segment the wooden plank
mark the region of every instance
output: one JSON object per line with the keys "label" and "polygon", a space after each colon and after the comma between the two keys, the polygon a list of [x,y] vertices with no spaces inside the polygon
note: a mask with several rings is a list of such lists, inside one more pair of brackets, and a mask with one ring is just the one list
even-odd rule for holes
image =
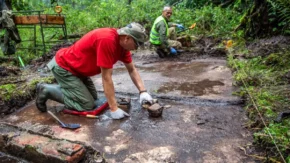
{"label": "wooden plank", "polygon": [[37,15],[29,15],[27,16],[15,16],[13,17],[15,25],[31,25],[40,24],[40,20],[42,24],[54,24],[63,25],[64,23],[64,17],[60,16],[46,15],[40,15],[40,17]]}
{"label": "wooden plank", "polygon": [[64,17],[62,16],[57,16],[47,15],[47,24],[53,24],[64,25]]}
{"label": "wooden plank", "polygon": [[[38,24],[40,23],[39,16],[37,15],[32,15],[30,16],[14,16],[14,23],[17,25],[26,25],[24,24],[29,25]],[[41,15],[40,18],[43,24],[45,22],[46,18],[44,15]]]}

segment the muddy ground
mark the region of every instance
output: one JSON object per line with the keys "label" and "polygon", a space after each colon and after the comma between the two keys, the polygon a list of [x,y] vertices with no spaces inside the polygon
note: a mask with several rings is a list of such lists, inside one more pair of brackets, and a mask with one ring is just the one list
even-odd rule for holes
{"label": "muddy ground", "polygon": [[[59,112],[64,106],[49,100],[47,104],[50,110],[67,123],[78,123],[83,126],[79,129],[74,131],[63,129],[46,113],[42,113],[37,110],[34,100],[35,96],[33,87],[26,98],[15,98],[8,102],[0,101],[2,119],[0,121],[43,134],[53,135],[58,138],[83,142],[102,154],[106,162],[258,162],[245,154],[243,149],[249,154],[254,151],[251,147],[252,139],[251,133],[242,126],[247,120],[246,114],[242,108],[243,100],[231,94],[238,89],[233,86],[232,73],[226,64],[226,57],[227,53],[221,41],[210,38],[201,38],[192,43],[192,47],[186,48],[184,53],[176,57],[162,58],[146,47],[134,52],[133,58],[147,89],[153,97],[158,99],[160,104],[172,106],[163,111],[162,118],[150,118],[146,110],[142,109],[138,101],[138,92],[130,80],[122,63],[117,63],[114,69],[113,76],[117,97],[131,98],[132,107],[128,111],[131,116],[122,120],[112,120],[106,116],[108,111],[104,112],[99,119],[91,119],[64,114]],[[25,73],[26,78],[20,78],[24,82],[30,81],[34,78],[51,76],[45,69],[45,65],[54,55],[56,50],[61,47],[71,45],[68,43],[54,48],[43,57],[32,62],[24,71],[16,68],[0,67],[1,83],[5,83],[8,76],[15,77]],[[270,43],[276,42],[276,50],[286,38],[277,37],[268,40],[262,40],[256,49],[249,45],[252,50],[250,54],[255,55],[258,48],[267,49]],[[92,78],[100,95],[103,96],[103,91],[100,76],[94,76]],[[4,154],[0,153],[0,161]],[[8,155],[5,159],[13,157]]]}

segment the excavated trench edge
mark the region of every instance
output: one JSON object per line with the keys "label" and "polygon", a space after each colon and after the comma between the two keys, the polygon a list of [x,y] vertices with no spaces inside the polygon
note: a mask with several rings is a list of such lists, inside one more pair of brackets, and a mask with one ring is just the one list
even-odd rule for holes
{"label": "excavated trench edge", "polygon": [[[174,96],[164,95],[151,94],[153,98],[168,100],[185,103],[186,104],[194,104],[202,106],[219,106],[236,105],[240,105],[244,103],[244,101],[240,98],[232,100],[213,99],[203,99],[196,97],[178,97]],[[130,96],[132,100],[133,99],[137,99],[135,98],[140,96],[138,95],[140,94],[132,93],[116,92],[118,91],[115,92],[117,96]],[[104,93],[104,91],[103,91],[99,91],[97,92]]]}
{"label": "excavated trench edge", "polygon": [[[202,106],[222,106],[235,105],[239,105],[243,103],[243,99],[239,98],[231,100],[215,99],[202,99],[198,97],[181,97],[165,95],[160,95],[152,93],[151,94],[153,98],[161,99],[166,101],[170,100],[179,103],[188,104],[192,104]],[[58,141],[64,140],[73,143],[81,144],[86,150],[86,154],[81,162],[84,162],[94,157],[95,153],[101,154],[97,151],[97,150],[81,141],[74,141],[65,139],[61,139],[54,136],[48,134],[44,134],[30,130],[22,128],[18,126],[15,126],[11,124],[3,122],[4,123],[0,123],[0,125],[2,124],[10,126],[22,132],[27,132],[33,134],[42,136],[47,137],[53,140],[60,140]],[[140,94],[136,93],[130,93],[120,92],[116,91],[116,96],[119,97],[129,96],[133,100],[137,100]],[[18,158],[12,155],[11,154],[11,158],[9,152],[6,157],[8,158],[17,159],[21,159],[23,158]],[[104,91],[98,90],[99,95],[105,96],[104,95]],[[7,152],[5,154],[5,151],[0,151],[4,153],[4,157]],[[100,157],[104,159],[102,156]]]}
{"label": "excavated trench edge", "polygon": [[[85,156],[81,160],[79,163],[89,162],[93,160],[90,160],[97,156],[103,160],[99,162],[105,162],[105,160],[101,154],[101,153],[91,146],[83,142],[79,141],[73,141],[68,139],[64,139],[58,138],[52,135],[40,133],[41,132],[37,132],[27,129],[17,126],[4,122],[0,122],[0,126],[7,126],[11,128],[12,128],[13,131],[24,132],[35,135],[37,135],[48,138],[52,140],[59,141],[64,141],[72,143],[79,144],[83,146],[86,152],[85,151]],[[18,158],[15,154],[7,152],[6,146],[4,147],[1,147],[0,150],[0,154],[2,154],[0,158],[3,157],[9,158],[20,161],[24,163],[25,163],[30,160],[26,160],[22,158]],[[9,144],[8,140],[5,142]],[[1,148],[3,149],[2,151]]]}

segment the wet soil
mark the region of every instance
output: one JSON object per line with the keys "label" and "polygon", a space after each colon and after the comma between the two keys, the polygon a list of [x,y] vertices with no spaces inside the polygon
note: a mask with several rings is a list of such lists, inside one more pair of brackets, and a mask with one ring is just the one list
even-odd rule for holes
{"label": "wet soil", "polygon": [[276,37],[267,38],[253,41],[253,42],[248,44],[247,47],[249,50],[249,55],[246,56],[249,57],[255,57],[260,56],[264,57],[270,55],[271,53],[275,53],[279,52],[284,49],[289,49],[289,45],[290,37],[282,36],[274,36]]}
{"label": "wet soil", "polygon": [[0,162],[3,163],[29,163],[29,162],[18,158],[10,155],[8,155],[4,153],[0,152]]}
{"label": "wet soil", "polygon": [[[23,106],[28,102],[32,100],[33,98],[33,96],[24,96],[20,97],[17,95],[13,96],[10,95],[9,91],[3,88],[1,89],[0,104],[0,117],[4,117],[2,116],[5,115],[12,113]],[[26,83],[26,79],[19,77],[23,74],[25,74],[25,72],[21,72],[20,68],[11,66],[7,67],[3,66],[0,66],[0,74],[1,78],[0,83],[1,86],[8,84],[12,84],[17,86],[14,87],[19,87],[24,84]],[[3,99],[6,97],[10,97],[11,96],[11,98],[7,99]],[[33,95],[33,92],[31,92],[32,94]]]}
{"label": "wet soil", "polygon": [[[1,95],[0,98],[0,117],[3,117],[14,112],[35,98],[35,84],[31,85],[28,83],[35,79],[36,80],[43,77],[47,77],[48,76],[42,72],[46,72],[45,64],[55,55],[56,51],[62,47],[68,47],[73,43],[65,43],[54,46],[51,51],[39,58],[34,60],[28,65],[24,68],[20,68],[15,66],[0,66],[0,85],[12,84],[15,85],[15,90],[11,95],[8,90],[4,88],[0,90]],[[23,90],[22,92],[18,92],[18,90]],[[6,99],[2,97],[11,97]]]}
{"label": "wet soil", "polygon": [[[104,112],[100,119],[92,119],[64,114],[56,111],[62,109],[63,105],[50,101],[47,104],[54,113],[65,122],[80,123],[83,127],[74,131],[62,129],[48,114],[39,112],[34,103],[34,94],[20,106],[5,103],[7,110],[0,122],[7,122],[37,132],[53,135],[59,138],[84,142],[103,154],[107,162],[256,162],[247,156],[239,149],[252,141],[251,133],[241,126],[248,120],[240,104],[244,101],[231,94],[237,89],[232,84],[232,76],[231,71],[226,65],[226,51],[224,47],[220,47],[221,41],[208,38],[202,38],[194,41],[195,46],[187,49],[181,55],[165,58],[159,58],[157,54],[146,47],[134,52],[133,58],[147,89],[154,98],[158,98],[161,105],[170,105],[171,107],[163,111],[162,118],[150,118],[147,111],[141,108],[138,102],[138,92],[131,81],[122,63],[117,63],[114,67],[113,78],[117,97],[126,97],[131,98],[132,106],[129,112],[131,117],[121,120],[111,120],[108,116],[108,111]],[[61,47],[71,45],[67,44],[57,47],[43,57],[32,62],[31,71],[35,76],[46,76],[50,74],[43,70],[46,64],[54,55],[56,50]],[[93,80],[99,93],[103,96],[103,90],[100,76],[93,76]],[[2,76],[13,73],[5,70]],[[0,105],[4,102],[0,100]]]}

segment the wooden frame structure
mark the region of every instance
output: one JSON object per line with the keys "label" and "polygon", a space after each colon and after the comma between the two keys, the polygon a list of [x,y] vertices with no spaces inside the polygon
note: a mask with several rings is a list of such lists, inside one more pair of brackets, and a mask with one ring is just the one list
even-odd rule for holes
{"label": "wooden frame structure", "polygon": [[[67,33],[66,26],[65,17],[59,14],[50,15],[48,14],[40,14],[44,11],[42,10],[38,10],[34,11],[25,11],[13,12],[14,16],[13,17],[14,22],[18,29],[19,28],[32,28],[34,31],[34,36],[32,40],[22,40],[22,42],[31,41],[33,41],[34,45],[33,48],[18,48],[21,49],[32,49],[35,53],[36,54],[38,50],[42,50],[44,55],[46,51],[46,47],[50,45],[49,43],[51,43],[54,41],[46,41],[44,35],[44,29],[47,28],[61,28],[64,36],[62,40],[53,42],[62,42],[67,39]],[[42,42],[39,46],[36,41],[36,26],[40,25],[38,26],[40,26],[41,38]]]}

